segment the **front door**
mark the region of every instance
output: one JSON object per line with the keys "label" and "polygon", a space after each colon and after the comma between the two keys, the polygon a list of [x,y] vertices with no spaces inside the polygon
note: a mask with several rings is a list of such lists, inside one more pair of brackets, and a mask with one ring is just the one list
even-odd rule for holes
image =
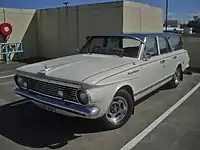
{"label": "front door", "polygon": [[[143,95],[143,92],[145,95],[146,91],[147,91],[157,84],[162,78],[163,76],[162,70],[162,66],[160,63],[160,57],[159,53],[158,48],[156,37],[149,37],[146,39],[145,46],[143,53],[141,57],[141,79],[140,83],[141,89],[138,93],[138,94]],[[148,59],[143,59],[149,54],[150,54],[150,58]]]}

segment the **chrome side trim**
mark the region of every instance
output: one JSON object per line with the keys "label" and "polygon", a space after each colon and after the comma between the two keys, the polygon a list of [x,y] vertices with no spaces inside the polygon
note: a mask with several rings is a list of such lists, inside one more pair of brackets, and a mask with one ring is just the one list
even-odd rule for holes
{"label": "chrome side trim", "polygon": [[174,76],[172,75],[167,76],[166,78],[162,79],[155,83],[151,85],[150,85],[143,89],[134,94],[134,96],[136,96],[148,90],[162,82],[169,79],[170,78]]}
{"label": "chrome side trim", "polygon": [[114,69],[125,66],[131,64],[136,63],[134,62],[130,62],[123,64],[119,66],[110,68],[102,71],[93,75],[87,77],[81,82],[83,82],[88,79],[92,77],[96,76],[104,72],[109,71],[113,69]]}
{"label": "chrome side trim", "polygon": [[41,95],[34,94],[25,90],[18,88],[14,90],[16,94],[17,94],[30,99],[37,102],[45,104],[50,105],[58,109],[59,109],[76,114],[82,116],[92,118],[94,116],[98,115],[98,114],[100,110],[99,108],[94,106],[92,107],[86,107],[78,105],[73,104],[69,104],[63,101],[58,101],[54,99],[43,97],[45,96],[39,96]]}

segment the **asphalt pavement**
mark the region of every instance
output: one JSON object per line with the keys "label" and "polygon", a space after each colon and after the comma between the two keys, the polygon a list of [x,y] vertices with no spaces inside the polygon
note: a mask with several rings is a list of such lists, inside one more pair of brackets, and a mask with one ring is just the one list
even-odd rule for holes
{"label": "asphalt pavement", "polygon": [[[184,81],[175,89],[170,89],[162,88],[137,102],[135,113],[125,125],[119,129],[113,130],[106,130],[102,128],[100,124],[95,121],[85,120],[76,118],[72,118],[45,111],[28,102],[21,97],[15,94],[13,90],[16,86],[13,81],[12,75],[15,73],[15,68],[24,64],[13,63],[15,64],[4,65],[0,64],[0,150],[16,150],[39,149],[78,150],[119,150],[130,141],[139,134],[177,102],[200,82],[200,74],[194,73],[191,75],[184,75]],[[132,149],[134,150],[187,150],[200,149],[200,98],[200,89],[199,89],[194,93],[180,106],[173,112],[143,139]]]}

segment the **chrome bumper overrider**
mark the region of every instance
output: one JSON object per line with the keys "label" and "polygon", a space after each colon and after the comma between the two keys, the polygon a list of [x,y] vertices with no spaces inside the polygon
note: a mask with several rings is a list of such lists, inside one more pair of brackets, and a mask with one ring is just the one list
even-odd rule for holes
{"label": "chrome bumper overrider", "polygon": [[60,100],[57,100],[50,98],[45,97],[22,89],[18,88],[14,90],[16,94],[18,94],[33,101],[37,103],[40,103],[52,106],[56,109],[57,109],[71,113],[76,114],[76,115],[88,118],[92,118],[98,114],[100,110],[96,107],[88,107],[65,102]]}

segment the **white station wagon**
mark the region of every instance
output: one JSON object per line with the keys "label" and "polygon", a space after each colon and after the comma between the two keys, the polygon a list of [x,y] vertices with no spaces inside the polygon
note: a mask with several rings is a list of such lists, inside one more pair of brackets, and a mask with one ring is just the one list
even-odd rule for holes
{"label": "white station wagon", "polygon": [[112,129],[121,127],[126,123],[134,112],[135,102],[153,91],[166,84],[170,85],[172,88],[177,87],[180,81],[183,80],[183,73],[189,66],[189,58],[188,53],[183,46],[182,38],[179,34],[169,33],[159,33],[155,34],[126,34],[99,36],[89,36],[85,45],[79,50],[77,54],[36,63],[17,68],[17,72],[14,79],[18,87],[15,90],[15,92],[36,104],[40,107],[49,111],[69,116],[80,117],[90,119],[98,119],[107,127]]}

